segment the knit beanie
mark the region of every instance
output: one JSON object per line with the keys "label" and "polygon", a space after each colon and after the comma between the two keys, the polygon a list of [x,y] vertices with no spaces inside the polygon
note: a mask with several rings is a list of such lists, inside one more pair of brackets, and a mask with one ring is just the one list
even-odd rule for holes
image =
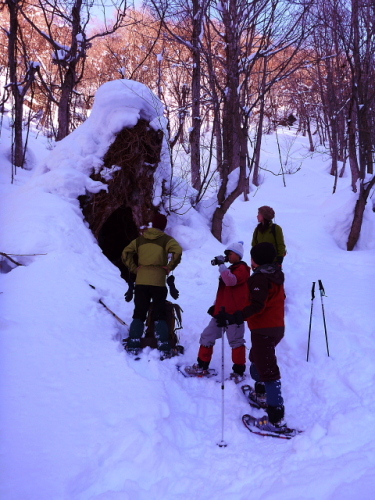
{"label": "knit beanie", "polygon": [[267,206],[263,206],[259,208],[258,211],[264,218],[265,219],[270,221],[271,220],[275,217],[275,213],[273,209],[271,207]]}
{"label": "knit beanie", "polygon": [[229,245],[224,252],[225,254],[229,251],[233,251],[235,253],[240,256],[241,260],[243,257],[244,252],[244,248],[243,246],[244,242],[242,241],[238,241],[240,242],[235,242]]}
{"label": "knit beanie", "polygon": [[271,264],[273,263],[276,257],[276,250],[273,244],[268,242],[263,242],[254,246],[251,250],[250,254],[253,261],[258,265]]}
{"label": "knit beanie", "polygon": [[154,214],[152,221],[152,227],[155,228],[160,229],[158,230],[164,231],[164,230],[167,225],[167,218],[166,216],[158,212]]}

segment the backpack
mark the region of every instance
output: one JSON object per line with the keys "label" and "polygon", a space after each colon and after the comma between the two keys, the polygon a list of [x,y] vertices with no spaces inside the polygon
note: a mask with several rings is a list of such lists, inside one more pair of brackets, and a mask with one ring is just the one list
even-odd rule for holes
{"label": "backpack", "polygon": [[[179,305],[166,300],[166,321],[168,326],[170,342],[172,349],[176,348],[180,352],[183,347],[179,345],[179,337],[177,333],[178,330],[182,329],[182,313],[183,311]],[[141,347],[143,348],[148,346],[155,349],[157,348],[157,340],[155,336],[155,322],[153,312],[153,304],[151,304],[146,321],[146,328],[145,335],[141,339]]]}
{"label": "backpack", "polygon": [[[275,246],[277,256],[278,254],[278,247],[276,235],[276,225],[274,222],[271,226],[271,232],[275,241]],[[255,230],[255,236],[256,240],[258,238],[258,234],[259,230],[258,225]]]}

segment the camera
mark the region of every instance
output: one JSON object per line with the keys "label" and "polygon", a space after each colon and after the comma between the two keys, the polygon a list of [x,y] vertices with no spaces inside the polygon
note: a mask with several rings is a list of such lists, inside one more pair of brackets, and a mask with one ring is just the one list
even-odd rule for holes
{"label": "camera", "polygon": [[[224,262],[228,262],[229,260],[227,255],[225,255],[225,257],[223,256],[217,256],[213,259],[211,261],[211,265],[213,265],[213,266],[221,264],[223,261],[224,260]],[[223,257],[225,258],[223,260]]]}

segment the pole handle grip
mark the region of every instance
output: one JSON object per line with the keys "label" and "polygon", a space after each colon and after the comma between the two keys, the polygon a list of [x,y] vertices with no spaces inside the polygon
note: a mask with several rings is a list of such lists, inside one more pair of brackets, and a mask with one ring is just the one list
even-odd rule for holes
{"label": "pole handle grip", "polygon": [[315,296],[315,282],[316,284],[315,280],[314,282],[312,282],[311,296],[311,300],[314,300]]}
{"label": "pole handle grip", "polygon": [[320,293],[322,296],[326,296],[324,288],[321,280],[318,280],[319,284],[319,287]]}

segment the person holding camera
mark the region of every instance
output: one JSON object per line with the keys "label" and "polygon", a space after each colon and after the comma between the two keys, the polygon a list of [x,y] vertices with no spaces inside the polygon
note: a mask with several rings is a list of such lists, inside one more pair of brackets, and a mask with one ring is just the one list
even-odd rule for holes
{"label": "person holding camera", "polygon": [[[212,357],[215,341],[222,336],[222,328],[218,327],[216,323],[216,317],[222,311],[232,314],[236,311],[245,308],[250,304],[249,295],[248,280],[250,276],[250,267],[243,261],[242,261],[244,250],[242,241],[230,244],[225,251],[225,256],[217,256],[211,262],[212,265],[218,265],[218,269],[220,274],[218,287],[215,304],[209,308],[208,312],[212,317],[209,323],[203,331],[199,340],[200,345],[196,364],[185,368],[186,372],[192,376],[205,376],[209,374],[208,369]],[[246,352],[244,336],[244,325],[242,320],[242,324],[231,324],[226,331],[229,344],[232,349],[233,372],[231,378],[238,379],[242,378],[246,368]],[[229,262],[230,266],[227,268],[224,262]]]}
{"label": "person holding camera", "polygon": [[275,262],[281,266],[286,253],[286,248],[282,228],[271,220],[275,217],[275,211],[270,206],[263,206],[258,209],[258,213],[257,217],[258,223],[254,231],[251,246],[253,247],[259,243],[268,242],[273,244],[276,250]]}
{"label": "person holding camera", "polygon": [[227,312],[221,312],[217,318],[218,327],[224,327],[228,325],[236,325],[246,319],[251,332],[250,373],[255,382],[255,389],[247,396],[260,407],[266,410],[267,415],[257,420],[254,425],[261,430],[282,433],[286,427],[284,420],[284,402],[281,391],[280,373],[275,352],[276,347],[284,336],[284,304],[285,300],[284,283],[284,275],[279,265],[275,262],[276,252],[275,246],[267,241],[254,246],[251,250],[251,264],[253,272],[248,282],[250,293],[250,304],[243,308],[238,307],[234,314]]}

